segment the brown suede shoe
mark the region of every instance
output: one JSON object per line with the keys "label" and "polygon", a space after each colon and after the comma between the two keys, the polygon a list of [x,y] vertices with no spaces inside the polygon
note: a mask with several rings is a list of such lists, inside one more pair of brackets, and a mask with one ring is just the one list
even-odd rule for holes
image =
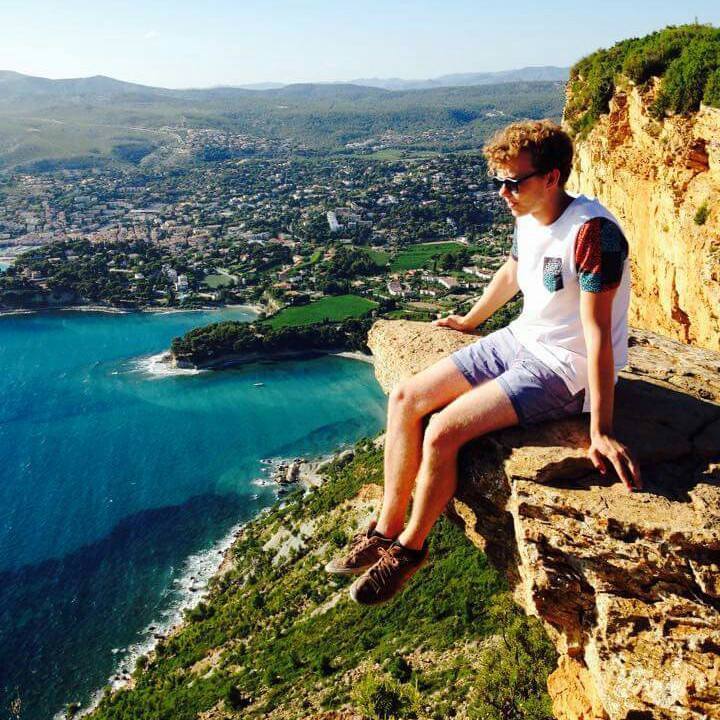
{"label": "brown suede shoe", "polygon": [[414,551],[407,548],[397,542],[393,542],[389,549],[380,548],[378,561],[350,586],[350,595],[353,600],[363,605],[373,605],[387,602],[395,595],[412,575],[416,572],[427,562],[428,552],[427,540],[420,551]]}
{"label": "brown suede shoe", "polygon": [[351,541],[348,553],[343,557],[334,559],[327,563],[325,570],[330,573],[345,575],[355,575],[363,572],[376,563],[380,556],[379,549],[390,547],[394,540],[383,536],[375,532],[377,521],[372,520],[366,531],[356,534]]}

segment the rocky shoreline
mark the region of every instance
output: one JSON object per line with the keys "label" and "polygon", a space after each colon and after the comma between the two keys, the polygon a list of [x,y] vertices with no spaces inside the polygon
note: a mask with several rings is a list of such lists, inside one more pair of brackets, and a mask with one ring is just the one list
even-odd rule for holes
{"label": "rocky shoreline", "polygon": [[[221,540],[205,553],[207,559],[213,558],[211,572],[197,573],[175,581],[186,586],[184,600],[173,612],[174,619],[167,625],[157,622],[147,626],[149,637],[128,654],[118,665],[107,681],[111,693],[124,689],[131,689],[134,684],[133,674],[141,657],[152,659],[158,642],[169,640],[184,627],[186,621],[182,617],[183,612],[194,608],[208,596],[213,580],[222,576],[234,566],[234,549],[244,533],[247,525],[259,519],[274,506],[269,506],[260,511],[254,518],[236,526]],[[255,482],[263,485],[278,484],[278,503],[283,503],[282,497],[293,487],[303,487],[306,493],[321,486],[325,480],[324,471],[333,463],[347,464],[353,459],[355,451],[351,447],[310,459],[302,457],[286,458],[272,458],[261,461],[264,467],[264,475]],[[99,703],[105,691],[103,687],[97,691],[87,706],[79,708],[74,716],[79,717],[89,714]],[[54,720],[63,720],[66,716],[64,709],[54,715]]]}
{"label": "rocky shoreline", "polygon": [[82,304],[78,305],[50,305],[46,307],[22,308],[0,308],[0,317],[48,312],[95,312],[113,314],[147,313],[164,314],[194,312],[205,312],[219,310],[244,310],[258,315],[268,312],[268,308],[257,304],[204,305],[190,308],[175,307],[171,308],[155,307],[149,307],[134,309],[123,308],[107,305]]}
{"label": "rocky shoreline", "polygon": [[350,448],[312,460],[308,460],[302,457],[297,457],[290,459],[277,459],[261,461],[266,466],[270,481],[279,484],[279,494],[285,494],[291,485],[302,485],[307,491],[321,486],[323,482],[323,472],[334,462],[340,466],[345,465],[353,459],[355,451]]}

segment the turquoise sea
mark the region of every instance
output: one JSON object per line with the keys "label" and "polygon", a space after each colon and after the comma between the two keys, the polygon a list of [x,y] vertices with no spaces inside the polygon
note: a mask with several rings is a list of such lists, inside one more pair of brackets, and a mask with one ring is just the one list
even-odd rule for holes
{"label": "turquoise sea", "polygon": [[368,363],[333,356],[277,362],[262,362],[223,371],[161,375],[151,373],[148,358],[169,347],[171,339],[193,327],[224,319],[252,319],[238,309],[207,312],[114,315],[90,312],[56,312],[0,317],[0,717],[19,699],[24,720],[51,718],[67,701],[87,701],[161,625],[169,623],[217,561],[221,543],[243,522],[277,500],[276,487],[262,483],[263,459],[319,455],[378,432],[385,422],[386,402]]}

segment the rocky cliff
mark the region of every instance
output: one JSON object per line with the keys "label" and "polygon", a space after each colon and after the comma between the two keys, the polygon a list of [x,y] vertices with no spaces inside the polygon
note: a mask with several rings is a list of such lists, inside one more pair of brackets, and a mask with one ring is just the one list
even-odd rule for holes
{"label": "rocky cliff", "polygon": [[701,105],[699,112],[687,116],[674,115],[659,121],[650,116],[649,109],[658,87],[658,81],[651,82],[642,90],[626,80],[619,83],[610,104],[610,112],[602,116],[584,139],[577,140],[574,168],[568,188],[599,198],[621,221],[630,244],[633,290],[629,319],[634,325],[709,349],[720,350],[720,168],[720,109]]}
{"label": "rocky cliff", "polygon": [[[632,331],[629,363],[616,388],[616,430],[620,439],[633,449],[641,464],[645,491],[629,494],[619,481],[598,475],[585,453],[589,443],[587,417],[503,431],[466,445],[461,453],[459,489],[447,512],[464,528],[467,537],[507,571],[519,604],[544,622],[560,655],[558,666],[547,682],[555,715],[564,720],[720,719],[720,354],[684,345],[643,330]],[[371,330],[369,344],[375,357],[377,377],[385,391],[475,337],[427,324],[402,321],[378,321]]]}

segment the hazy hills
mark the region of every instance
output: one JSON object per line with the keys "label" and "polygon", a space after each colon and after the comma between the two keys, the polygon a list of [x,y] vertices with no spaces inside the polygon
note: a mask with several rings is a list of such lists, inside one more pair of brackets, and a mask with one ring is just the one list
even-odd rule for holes
{"label": "hazy hills", "polygon": [[25,75],[10,71],[0,71],[0,92],[3,96],[38,95],[42,94],[64,96],[71,94],[82,95],[99,94],[114,95],[128,93],[138,93],[147,95],[182,96],[200,94],[213,95],[245,90],[252,91],[277,90],[293,87],[308,87],[320,85],[343,86],[351,85],[397,91],[404,90],[481,85],[515,82],[567,81],[570,69],[553,66],[533,66],[516,69],[493,72],[448,74],[429,79],[374,78],[356,79],[342,82],[304,83],[288,84],[271,82],[197,89],[174,90],[126,82],[100,75],[84,78],[63,79],[57,80]]}
{"label": "hazy hills", "polygon": [[[238,143],[227,137],[234,134],[263,139],[263,153],[268,151],[268,142],[277,141],[303,146],[309,152],[336,151],[353,142],[362,142],[391,131],[411,135],[432,131],[423,144],[424,149],[476,146],[490,130],[516,117],[559,117],[562,112],[564,80],[492,82],[492,78],[515,78],[534,73],[536,77],[562,70],[555,68],[530,68],[513,71],[452,76],[423,82],[457,82],[452,86],[397,90],[354,83],[296,84],[262,90],[230,87],[174,90],[129,83],[102,76],[56,80],[0,71],[0,168],[25,167],[42,159],[80,163],[134,162],[172,164],[197,160],[199,142],[211,146],[212,153],[200,152],[203,157],[223,157],[236,152]],[[116,148],[138,146],[138,152],[116,152]],[[258,148],[246,143],[241,152],[254,154]],[[201,141],[193,130],[208,129]],[[380,80],[376,83],[393,84],[394,80]]]}
{"label": "hazy hills", "polygon": [[[349,84],[373,87],[389,90],[403,90],[490,84],[509,82],[566,81],[569,75],[569,68],[550,66],[532,66],[524,68],[493,72],[448,74],[429,79],[421,79],[417,80],[397,78],[367,78],[350,80],[343,83],[334,82],[328,84]],[[282,83],[267,82],[234,86],[240,88],[256,90],[277,89],[287,86]]]}

